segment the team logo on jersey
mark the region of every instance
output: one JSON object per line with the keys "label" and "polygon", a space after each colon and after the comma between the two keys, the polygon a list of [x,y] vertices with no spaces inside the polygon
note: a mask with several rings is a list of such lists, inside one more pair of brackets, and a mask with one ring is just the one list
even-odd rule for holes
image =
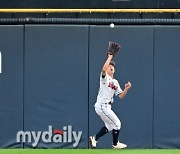
{"label": "team logo on jersey", "polygon": [[63,130],[57,129],[53,129],[52,125],[48,126],[48,131],[36,131],[38,132],[32,131],[18,131],[16,135],[16,140],[18,143],[23,142],[23,143],[27,142],[32,143],[32,146],[35,147],[37,146],[40,140],[44,143],[72,143],[73,147],[76,147],[79,143],[81,139],[82,133],[82,131],[77,131],[79,132],[73,131],[72,126],[65,126],[64,125]]}
{"label": "team logo on jersey", "polygon": [[110,82],[108,86],[109,87],[114,90],[117,90],[118,86],[115,85],[114,82]]}

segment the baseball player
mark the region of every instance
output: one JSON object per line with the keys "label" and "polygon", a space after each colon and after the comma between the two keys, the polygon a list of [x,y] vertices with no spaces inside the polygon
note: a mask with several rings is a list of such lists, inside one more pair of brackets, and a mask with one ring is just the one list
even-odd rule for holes
{"label": "baseball player", "polygon": [[113,103],[113,98],[114,94],[120,98],[123,99],[126,95],[128,91],[131,87],[131,83],[129,82],[126,84],[124,90],[122,90],[118,82],[114,77],[115,69],[115,62],[112,61],[113,56],[117,53],[120,48],[120,45],[116,43],[112,42],[110,42],[107,54],[108,56],[106,61],[104,64],[100,77],[100,86],[96,102],[94,106],[95,106],[95,110],[97,114],[98,114],[105,124],[105,126],[101,128],[99,132],[94,136],[90,136],[89,139],[91,148],[96,148],[96,144],[99,139],[104,135],[109,132],[112,131],[113,141],[112,148],[120,149],[128,147],[126,146],[128,145],[121,143],[118,141],[119,131],[121,127],[121,123],[119,119],[116,114],[115,114],[111,108],[111,104]]}

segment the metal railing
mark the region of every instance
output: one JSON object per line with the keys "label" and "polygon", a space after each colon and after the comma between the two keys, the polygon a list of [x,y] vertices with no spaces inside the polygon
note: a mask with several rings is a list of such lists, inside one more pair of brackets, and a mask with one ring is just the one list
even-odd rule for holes
{"label": "metal railing", "polygon": [[179,13],[180,11],[180,9],[0,9],[0,13]]}
{"label": "metal railing", "polygon": [[[146,19],[140,18],[136,19],[132,18],[133,19],[111,18],[61,18],[55,17],[57,18],[51,17],[53,18],[44,17],[40,18],[34,17],[12,18],[14,17],[10,18],[0,18],[0,24],[87,24],[92,25],[90,24],[101,25],[106,25],[112,23],[116,24],[117,25],[154,25],[180,25],[180,19],[162,19],[154,18]],[[59,13],[87,13],[87,14],[94,13],[140,13],[138,14],[145,13],[170,13],[174,14],[176,13],[180,13],[180,9],[0,9],[0,13],[13,13],[11,14],[22,13],[44,13],[42,14]]]}

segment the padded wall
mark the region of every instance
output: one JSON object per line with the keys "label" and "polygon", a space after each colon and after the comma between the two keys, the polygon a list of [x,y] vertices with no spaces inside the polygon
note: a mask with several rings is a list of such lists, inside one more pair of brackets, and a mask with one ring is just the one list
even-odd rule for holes
{"label": "padded wall", "polygon": [[16,135],[17,131],[22,130],[23,130],[23,43],[24,45],[23,38],[23,26],[0,26],[0,50],[2,54],[2,72],[0,75],[0,147],[3,148],[17,148],[22,147],[22,144],[16,143]]}
{"label": "padded wall", "polygon": [[[152,148],[152,133],[153,93],[153,31],[152,27],[134,26],[117,26],[113,29],[106,26],[92,26],[90,30],[90,62],[89,66],[90,68],[89,72],[90,105],[90,128],[90,134],[95,134],[104,125],[100,117],[96,115],[93,105],[95,101],[99,86],[99,78],[102,67],[106,59],[106,52],[109,41],[114,41],[120,43],[122,47],[119,53],[115,56],[114,60],[116,64],[116,68],[115,77],[119,82],[123,90],[125,85],[128,81],[132,81],[132,88],[129,92],[125,99],[121,100],[118,98],[116,98],[112,107],[115,112],[121,120],[122,126],[120,133],[120,141],[126,143],[131,148]],[[101,148],[111,148],[112,140],[112,136],[110,132],[109,134],[105,136],[99,141],[98,146]]]}
{"label": "padded wall", "polygon": [[180,84],[179,79],[180,81],[180,51],[179,53],[180,45],[179,41],[180,39],[180,26],[163,26],[159,27],[155,27],[155,39],[154,44],[155,48],[154,57],[155,57],[154,64],[154,148],[180,148],[180,124],[179,120],[180,114],[180,98],[179,100],[180,93],[178,89]]}
{"label": "padded wall", "polygon": [[[48,126],[52,125],[53,130],[58,129],[64,131],[63,127],[71,125],[74,132],[75,131],[82,131],[83,133],[80,143],[76,148],[86,148],[87,144],[88,136],[87,137],[88,129],[88,79],[88,26],[54,26],[36,25],[38,26],[27,25],[25,28],[26,33],[25,34],[25,88],[25,113],[24,117],[25,121],[25,130],[38,131],[48,131]],[[60,143],[54,143],[52,140],[52,143],[48,144],[41,142],[35,147],[42,148],[72,148],[74,141],[70,143],[68,141]],[[26,143],[24,147],[32,147],[32,143]]]}
{"label": "padded wall", "polygon": [[[122,46],[121,50],[114,58],[116,65],[115,77],[119,82],[122,88],[127,81],[132,81],[132,88],[127,95],[125,99],[121,100],[116,97],[113,106],[114,110],[121,120],[122,125],[119,140],[127,144],[129,148],[179,148],[180,138],[179,130],[180,126],[178,117],[180,116],[179,93],[178,89],[180,74],[179,48],[180,30],[179,26],[117,26],[113,29],[106,26],[54,25],[34,25],[16,26],[11,25],[7,26],[0,26],[0,50],[2,53],[2,74],[0,74],[0,148],[88,148],[88,136],[96,134],[97,132],[104,124],[94,111],[94,106],[99,86],[99,76],[103,65],[106,59],[106,52],[109,41],[119,42]],[[110,132],[98,142],[98,148],[111,148],[112,140],[112,136]],[[16,135],[19,130],[24,130],[26,142],[16,142]],[[74,146],[76,135],[83,132],[78,145]],[[39,132],[40,137],[36,146],[33,146],[34,141],[33,134],[36,138]],[[62,141],[56,144],[53,139],[59,134],[55,141],[60,141],[60,136],[62,137]]]}

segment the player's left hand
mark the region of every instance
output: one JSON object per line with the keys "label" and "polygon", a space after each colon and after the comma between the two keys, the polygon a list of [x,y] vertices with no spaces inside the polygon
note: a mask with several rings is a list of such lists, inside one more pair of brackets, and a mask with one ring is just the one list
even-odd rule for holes
{"label": "player's left hand", "polygon": [[132,86],[130,82],[129,82],[125,84],[125,89],[127,89],[127,90],[131,88],[131,86]]}
{"label": "player's left hand", "polygon": [[107,53],[107,55],[113,55],[113,56],[117,54],[121,47],[120,44],[113,42],[109,42]]}

